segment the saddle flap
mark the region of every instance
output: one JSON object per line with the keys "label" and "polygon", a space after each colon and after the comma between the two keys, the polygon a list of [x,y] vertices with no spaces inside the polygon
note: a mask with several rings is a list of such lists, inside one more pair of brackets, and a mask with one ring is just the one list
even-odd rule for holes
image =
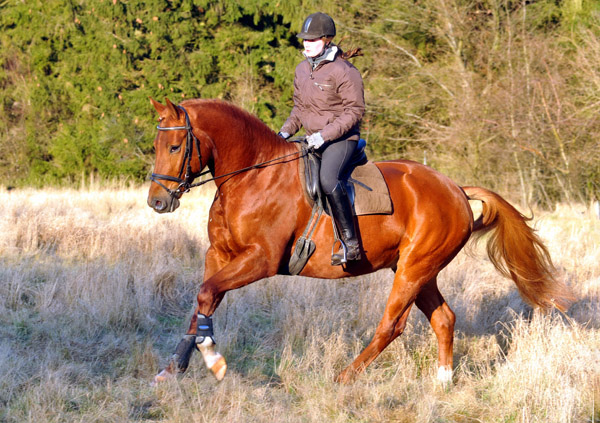
{"label": "saddle flap", "polygon": [[[321,164],[321,159],[319,154],[308,148],[306,143],[302,140],[300,143],[303,154],[305,167],[305,177],[306,192],[311,200],[316,201],[321,195],[321,191],[319,175]],[[364,139],[360,139],[350,161],[347,166],[345,180],[351,174],[356,167],[361,166],[367,163],[368,159],[365,152],[366,142]],[[354,186],[350,183],[345,183],[350,195],[352,201],[354,197]]]}
{"label": "saddle flap", "polygon": [[316,155],[309,152],[305,157],[307,162],[306,183],[307,191],[309,196],[316,201],[318,199],[320,191],[320,179],[319,175],[320,171],[321,163],[320,159]]}

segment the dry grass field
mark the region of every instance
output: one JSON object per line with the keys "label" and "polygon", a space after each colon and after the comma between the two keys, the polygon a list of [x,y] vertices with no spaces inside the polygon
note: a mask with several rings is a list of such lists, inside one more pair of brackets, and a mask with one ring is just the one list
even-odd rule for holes
{"label": "dry grass field", "polygon": [[65,190],[0,190],[0,422],[501,422],[600,422],[600,223],[583,208],[561,206],[554,213],[537,212],[533,222],[548,245],[557,268],[579,298],[568,314],[539,315],[523,304],[513,284],[496,273],[481,250],[460,254],[440,276],[440,289],[457,315],[453,384],[448,389],[435,384],[437,344],[427,321],[414,309],[404,335],[394,342],[352,386],[334,384],[333,377],[366,345],[379,321],[391,282],[391,272],[383,271],[358,279],[332,281],[285,277],[274,277],[228,294],[214,317],[219,350],[228,359],[229,371],[223,382],[215,382],[196,353],[186,374],[157,388],[149,386],[153,376],[163,366],[186,329],[203,272],[203,259],[207,244],[205,226],[212,195],[211,187],[187,194],[175,214],[158,215],[145,205],[146,189],[117,186]]}

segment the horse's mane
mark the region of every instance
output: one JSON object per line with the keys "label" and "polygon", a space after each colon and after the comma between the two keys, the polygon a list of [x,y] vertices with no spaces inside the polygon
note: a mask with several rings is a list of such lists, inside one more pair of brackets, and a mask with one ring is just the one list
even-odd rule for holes
{"label": "horse's mane", "polygon": [[182,106],[193,107],[206,107],[219,110],[226,116],[235,121],[239,122],[244,129],[244,134],[246,139],[262,141],[260,147],[263,152],[268,153],[270,149],[274,153],[279,152],[289,144],[281,139],[276,133],[257,117],[249,112],[234,104],[229,102],[217,99],[190,99],[181,103]]}

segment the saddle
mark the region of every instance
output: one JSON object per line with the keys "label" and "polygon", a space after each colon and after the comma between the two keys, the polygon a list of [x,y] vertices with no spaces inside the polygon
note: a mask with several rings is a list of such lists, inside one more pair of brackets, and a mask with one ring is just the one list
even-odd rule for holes
{"label": "saddle", "polygon": [[[313,150],[308,148],[307,144],[303,142],[299,145],[301,146],[304,168],[305,191],[309,198],[311,204],[325,197],[321,190],[319,175],[321,166],[321,158],[319,154]],[[349,177],[354,169],[360,166],[367,164],[368,160],[365,152],[366,142],[364,139],[360,139],[347,167],[342,179],[346,181],[346,189],[351,203],[354,205],[355,191],[353,182],[359,182],[354,180],[350,181]]]}
{"label": "saddle", "polygon": [[[355,215],[374,214],[391,214],[393,210],[387,185],[376,165],[368,160],[365,152],[366,140],[360,139],[343,177],[346,182],[346,189]],[[298,240],[288,266],[291,275],[298,275],[316,248],[312,235],[323,212],[329,214],[329,208],[326,203],[325,196],[321,189],[319,175],[321,163],[321,155],[309,148],[303,137],[289,140],[297,143],[297,147],[302,153],[303,160],[299,162],[299,173],[304,192],[308,202],[312,207],[312,213],[304,233]],[[335,223],[333,223],[335,239],[332,247],[332,251],[338,242],[345,247],[340,239]]]}

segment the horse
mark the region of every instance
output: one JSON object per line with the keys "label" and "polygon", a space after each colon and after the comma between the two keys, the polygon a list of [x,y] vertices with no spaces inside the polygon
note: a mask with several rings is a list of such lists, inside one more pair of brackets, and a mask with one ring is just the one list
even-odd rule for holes
{"label": "horse", "polygon": [[[168,365],[154,377],[155,384],[186,370],[194,348],[200,351],[207,366],[219,381],[224,378],[227,368],[226,360],[216,349],[211,317],[227,292],[277,274],[289,274],[288,263],[297,241],[311,217],[311,206],[303,190],[299,172],[300,150],[279,136],[255,116],[228,102],[211,99],[190,99],[176,105],[167,98],[165,105],[149,98],[159,116],[158,131],[154,143],[156,158],[147,200],[147,205],[160,214],[176,210],[184,193],[210,179],[217,185],[216,194],[210,210],[207,228],[210,244],[205,256],[205,272],[197,297],[197,305],[185,336],[181,339]],[[487,254],[499,273],[513,280],[524,301],[537,308],[567,310],[572,300],[569,290],[558,278],[547,248],[527,223],[528,219],[499,195],[483,187],[459,186],[448,177],[425,165],[407,160],[375,161],[387,184],[393,205],[393,213],[357,216],[357,223],[363,253],[360,261],[332,267],[329,247],[334,235],[330,217],[324,216],[313,231],[316,249],[301,272],[301,276],[328,279],[358,277],[387,267],[394,272],[393,284],[380,322],[370,343],[335,379],[342,383],[350,383],[395,339],[403,333],[411,309],[414,304],[427,318],[438,340],[438,379],[443,383],[451,382],[453,375],[453,347],[455,315],[437,288],[437,275],[471,239],[477,239],[487,232]],[[482,201],[481,216],[474,218],[469,200]],[[193,181],[208,172],[212,176],[199,184]]]}

